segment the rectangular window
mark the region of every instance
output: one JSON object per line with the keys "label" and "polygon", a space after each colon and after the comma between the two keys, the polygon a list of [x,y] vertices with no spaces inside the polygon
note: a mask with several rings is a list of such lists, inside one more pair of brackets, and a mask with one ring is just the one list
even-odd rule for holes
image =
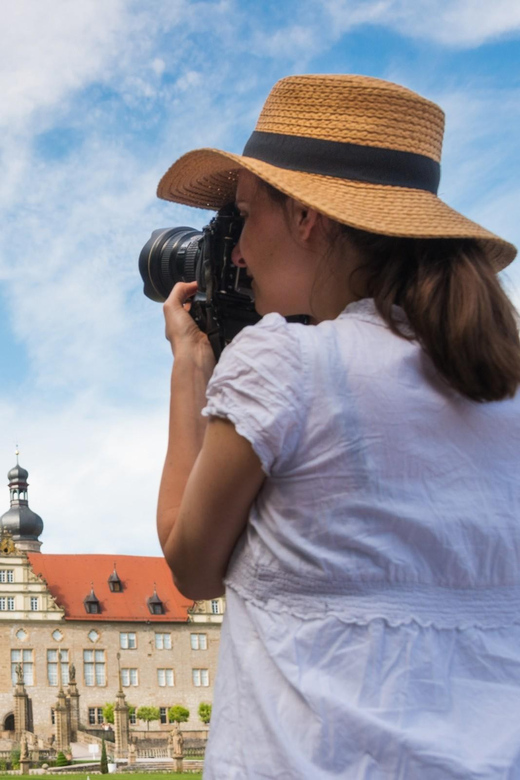
{"label": "rectangular window", "polygon": [[192,633],[190,637],[191,643],[191,650],[207,650],[207,635],[203,633]]}
{"label": "rectangular window", "polygon": [[5,611],[7,607],[7,599],[4,597],[0,597],[0,611]]}
{"label": "rectangular window", "polygon": [[136,633],[128,633],[120,633],[120,645],[121,649],[133,649],[137,648]]}
{"label": "rectangular window", "polygon": [[6,582],[10,583],[14,582],[14,570],[0,570],[0,583],[4,583]]}
{"label": "rectangular window", "polygon": [[69,681],[69,654],[68,650],[62,649],[51,649],[47,651],[47,674],[48,684],[52,686],[58,686],[58,652],[61,653],[61,665],[62,685],[68,685]]}
{"label": "rectangular window", "polygon": [[85,686],[106,686],[105,658],[105,650],[83,650],[84,674]]}
{"label": "rectangular window", "polygon": [[212,600],[211,603],[211,612],[214,614],[220,614],[220,604],[219,600]]}
{"label": "rectangular window", "polygon": [[136,717],[135,708],[129,715],[129,723],[133,725],[136,725],[137,721]]}
{"label": "rectangular window", "polygon": [[24,685],[31,686],[34,684],[34,676],[33,653],[32,649],[26,649],[22,650],[11,650],[11,673],[13,686],[17,681],[17,672],[16,672],[18,664],[22,664]]}
{"label": "rectangular window", "polygon": [[15,609],[15,598],[13,597],[8,597],[7,600],[7,607],[8,611],[14,611]]}
{"label": "rectangular window", "polygon": [[100,707],[89,707],[88,710],[88,719],[89,725],[99,725],[103,724],[104,720],[103,715],[103,709]]}
{"label": "rectangular window", "polygon": [[55,709],[53,708],[51,708],[51,724],[54,725],[55,725]]}
{"label": "rectangular window", "polygon": [[197,687],[205,687],[209,686],[209,673],[208,669],[192,669],[192,675],[193,685]]}
{"label": "rectangular window", "polygon": [[37,611],[38,609],[38,597],[31,597],[30,600],[30,610],[33,611]]}
{"label": "rectangular window", "polygon": [[137,668],[122,668],[121,671],[121,675],[122,685],[125,687],[138,685],[138,672]]}
{"label": "rectangular window", "polygon": [[167,715],[167,708],[165,707],[161,707],[159,708],[160,712],[160,723],[163,724],[167,724],[168,720]]}
{"label": "rectangular window", "polygon": [[155,633],[155,648],[159,650],[166,649],[171,649],[172,647],[171,633]]}
{"label": "rectangular window", "polygon": [[173,669],[166,669],[162,668],[157,670],[158,685],[162,687],[166,686],[170,687],[174,685],[174,676]]}

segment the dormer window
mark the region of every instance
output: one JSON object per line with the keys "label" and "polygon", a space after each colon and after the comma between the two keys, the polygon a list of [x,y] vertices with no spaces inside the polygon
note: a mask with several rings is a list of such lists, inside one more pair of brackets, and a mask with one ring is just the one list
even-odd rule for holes
{"label": "dormer window", "polygon": [[156,588],[154,583],[154,591],[153,596],[147,599],[147,603],[149,610],[152,615],[161,615],[165,613],[164,605],[162,601],[157,594]]}
{"label": "dormer window", "polygon": [[101,610],[100,603],[95,594],[92,585],[90,595],[86,596],[83,602],[87,614],[100,614]]}
{"label": "dormer window", "polygon": [[109,588],[111,592],[122,592],[123,588],[122,582],[117,573],[115,562],[114,565],[114,569],[112,573],[108,579]]}

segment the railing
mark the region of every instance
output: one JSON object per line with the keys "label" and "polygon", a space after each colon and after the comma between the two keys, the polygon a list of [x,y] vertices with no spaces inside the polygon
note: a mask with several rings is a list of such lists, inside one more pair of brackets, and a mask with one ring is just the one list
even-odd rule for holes
{"label": "railing", "polygon": [[203,759],[205,754],[205,744],[200,746],[188,746],[183,749],[185,759],[186,758],[198,758]]}
{"label": "railing", "polygon": [[169,756],[168,747],[155,747],[151,748],[137,748],[137,757],[141,759],[142,758],[168,758]]}
{"label": "railing", "polygon": [[115,734],[113,730],[109,729],[105,730],[101,728],[90,728],[80,727],[79,731],[83,736],[88,735],[95,738],[100,741],[103,739],[107,742],[115,743]]}

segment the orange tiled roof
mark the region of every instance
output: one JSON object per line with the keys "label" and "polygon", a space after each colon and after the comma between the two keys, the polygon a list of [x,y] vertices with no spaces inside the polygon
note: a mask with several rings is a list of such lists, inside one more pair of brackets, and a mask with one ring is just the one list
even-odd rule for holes
{"label": "orange tiled roof", "polygon": [[[193,605],[193,601],[183,597],[173,584],[171,573],[164,559],[160,557],[122,556],[95,554],[54,554],[28,553],[34,573],[42,576],[59,606],[65,609],[66,620],[111,621],[146,621],[155,622],[188,621],[188,608]],[[92,584],[101,606],[101,614],[86,614],[83,599],[90,594]],[[165,609],[164,615],[151,615],[146,601],[154,593],[154,582]],[[114,562],[123,586],[122,592],[111,592],[107,581],[114,569]]]}

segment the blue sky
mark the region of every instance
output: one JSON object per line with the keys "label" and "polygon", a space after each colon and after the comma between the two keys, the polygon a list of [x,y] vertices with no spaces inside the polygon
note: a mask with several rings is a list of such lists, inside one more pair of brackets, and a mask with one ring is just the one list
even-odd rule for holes
{"label": "blue sky", "polygon": [[[440,103],[447,117],[440,195],[451,205],[519,246],[520,154],[517,140],[520,123],[520,4],[515,0],[267,0],[146,0],[19,0],[0,5],[0,171],[0,352],[0,473],[13,466],[15,443],[20,444],[20,461],[30,472],[30,504],[45,520],[42,551],[159,554],[154,525],[155,504],[166,439],[170,352],[164,339],[161,307],[145,299],[137,267],[138,253],[154,228],[184,224],[200,228],[211,215],[160,201],[154,196],[158,180],[180,153],[199,146],[214,146],[240,152],[270,88],[278,78],[295,73],[361,73],[397,81]],[[502,280],[520,307],[520,261],[514,262]],[[8,491],[0,492],[0,513],[8,509]]]}

